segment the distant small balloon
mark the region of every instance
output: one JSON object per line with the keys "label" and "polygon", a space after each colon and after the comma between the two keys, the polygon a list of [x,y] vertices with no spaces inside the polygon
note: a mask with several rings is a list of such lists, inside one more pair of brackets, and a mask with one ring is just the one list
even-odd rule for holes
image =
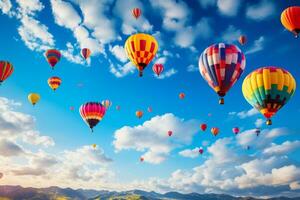
{"label": "distant small balloon", "polygon": [[239,128],[238,127],[234,127],[232,130],[234,134],[238,134],[239,132]]}
{"label": "distant small balloon", "polygon": [[202,131],[205,131],[207,127],[207,125],[205,124],[201,124],[200,127]]}
{"label": "distant small balloon", "polygon": [[142,157],[140,157],[140,162],[143,162],[144,160],[144,158]]}
{"label": "distant small balloon", "polygon": [[148,112],[152,112],[152,110],[153,112],[152,107],[149,107],[147,108]]}
{"label": "distant small balloon", "polygon": [[199,148],[199,153],[202,155],[204,151],[203,148]]}
{"label": "distant small balloon", "polygon": [[97,145],[98,144],[92,144],[93,149],[96,149]]}
{"label": "distant small balloon", "polygon": [[121,108],[118,104],[116,107],[116,111],[117,109],[119,111]]}
{"label": "distant small balloon", "polygon": [[215,136],[217,136],[219,133],[219,128],[214,127],[211,129],[211,133]]}
{"label": "distant small balloon", "polygon": [[185,94],[184,93],[180,93],[179,96],[180,99],[184,99],[185,98]]}
{"label": "distant small balloon", "polygon": [[143,115],[143,111],[139,110],[137,111],[136,112],[136,116],[140,119]]}
{"label": "distant small balloon", "polygon": [[73,111],[75,108],[72,106],[70,106],[70,110]]}
{"label": "distant small balloon", "polygon": [[170,130],[169,129],[168,134],[169,137],[172,136],[173,132]]}

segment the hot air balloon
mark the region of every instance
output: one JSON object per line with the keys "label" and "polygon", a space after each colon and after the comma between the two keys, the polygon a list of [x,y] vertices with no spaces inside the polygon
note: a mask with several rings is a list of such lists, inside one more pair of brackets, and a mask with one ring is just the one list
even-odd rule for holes
{"label": "hot air balloon", "polygon": [[70,106],[70,110],[73,111],[75,108],[72,106]]}
{"label": "hot air balloon", "polygon": [[137,112],[136,110],[136,115],[139,119],[140,118],[143,116],[143,111],[139,110]]}
{"label": "hot air balloon", "polygon": [[3,178],[3,173],[0,172],[0,179]]}
{"label": "hot air balloon", "polygon": [[289,7],[282,12],[281,17],[281,22],[282,24],[285,28],[293,33],[297,39],[299,32],[300,34],[300,6],[291,6],[293,7]]}
{"label": "hot air balloon", "polygon": [[169,137],[172,136],[173,132],[170,130],[169,129],[168,134]]}
{"label": "hot air balloon", "polygon": [[261,131],[260,128],[256,128],[255,131],[255,132],[258,137]]}
{"label": "hot air balloon", "polygon": [[282,108],[289,100],[293,95],[295,91],[296,87],[296,83],[294,78],[287,70],[277,67],[271,66],[263,67],[256,70],[249,74],[244,80],[242,87],[242,91],[245,98],[248,102],[265,116],[267,120],[266,125],[272,125],[271,117],[276,114],[278,110]]}
{"label": "hot air balloon", "polygon": [[10,62],[4,61],[0,61],[0,85],[1,85],[3,81],[7,79],[13,72],[14,69],[13,66]]}
{"label": "hot air balloon", "polygon": [[55,49],[50,49],[46,51],[45,56],[48,62],[52,68],[53,70],[55,66],[60,60],[61,56],[61,55],[60,51],[59,51]]}
{"label": "hot air balloon", "polygon": [[104,100],[103,99],[102,104],[106,109],[110,109],[109,108],[112,104],[113,103],[109,100]]}
{"label": "hot air balloon", "polygon": [[185,98],[185,94],[184,93],[180,93],[179,96],[180,99],[184,99]]}
{"label": "hot air balloon", "polygon": [[241,45],[242,45],[246,44],[247,40],[246,36],[245,35],[241,35],[238,40]]}
{"label": "hot air balloon", "polygon": [[141,13],[141,9],[139,8],[136,8],[132,9],[132,15],[137,19],[140,17]]}
{"label": "hot air balloon", "polygon": [[200,127],[202,131],[205,131],[207,129],[207,125],[205,124],[201,124]]}
{"label": "hot air balloon", "polygon": [[91,50],[87,48],[83,48],[81,51],[81,53],[82,57],[86,60],[90,57],[91,53]]}
{"label": "hot air balloon", "polygon": [[219,132],[219,128],[214,127],[212,128],[211,129],[211,133],[215,136],[217,136]]}
{"label": "hot air balloon", "polygon": [[204,151],[203,148],[199,148],[199,153],[202,155]]}
{"label": "hot air balloon", "polygon": [[96,149],[97,145],[98,144],[92,144],[93,149]]}
{"label": "hot air balloon", "polygon": [[34,105],[40,100],[40,95],[36,93],[31,93],[28,95],[28,99],[31,104]]}
{"label": "hot air balloon", "polygon": [[238,127],[234,127],[233,129],[232,127],[232,130],[234,134],[238,134],[239,132],[239,128]]}
{"label": "hot air balloon", "polygon": [[152,110],[153,112],[152,107],[148,107],[147,110],[148,112],[152,112]]}
{"label": "hot air balloon", "polygon": [[140,162],[143,162],[144,160],[144,158],[142,157],[140,157]]}
{"label": "hot air balloon", "polygon": [[117,105],[116,107],[116,111],[117,109],[118,111],[121,109],[120,105]]}
{"label": "hot air balloon", "polygon": [[125,43],[125,48],[127,55],[131,61],[137,68],[139,70],[139,74],[140,78],[143,74],[143,71],[152,60],[156,54],[156,53],[158,49],[158,44],[155,38],[149,34],[137,33],[138,34],[131,35],[127,40]]}
{"label": "hot air balloon", "polygon": [[199,70],[201,75],[207,82],[210,87],[218,94],[220,98],[219,103],[224,104],[224,97],[229,90],[239,78],[244,70],[246,62],[245,57],[241,50],[237,46],[230,44],[218,43],[220,44],[215,44],[210,46],[204,50],[199,59]]}
{"label": "hot air balloon", "polygon": [[157,63],[153,65],[152,69],[155,74],[157,74],[158,77],[160,74],[161,74],[164,69],[163,65],[158,63]]}
{"label": "hot air balloon", "polygon": [[51,89],[55,91],[61,84],[62,81],[61,80],[59,77],[53,76],[54,77],[50,77],[48,80],[48,84]]}
{"label": "hot air balloon", "polygon": [[87,124],[90,128],[93,133],[93,127],[94,127],[101,121],[105,114],[106,110],[106,109],[101,103],[95,102],[89,102],[84,104],[78,109],[82,118]]}

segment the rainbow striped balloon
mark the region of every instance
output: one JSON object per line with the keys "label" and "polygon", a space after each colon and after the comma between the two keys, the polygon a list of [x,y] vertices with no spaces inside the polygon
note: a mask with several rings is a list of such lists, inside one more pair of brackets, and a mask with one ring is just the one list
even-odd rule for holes
{"label": "rainbow striped balloon", "polygon": [[61,80],[59,77],[53,76],[54,77],[50,77],[48,80],[48,84],[51,89],[55,91],[61,84],[62,81]]}
{"label": "rainbow striped balloon", "polygon": [[294,78],[287,70],[277,67],[271,66],[263,67],[256,70],[251,73],[244,79],[242,87],[242,91],[245,98],[248,102],[250,104],[262,113],[267,119],[267,125],[272,125],[271,117],[276,114],[278,110],[282,108],[289,100],[293,95],[296,89],[296,82]]}
{"label": "rainbow striped balloon", "polygon": [[106,110],[106,109],[101,103],[97,102],[89,102],[82,105],[81,106],[79,110],[81,116],[84,121],[85,121],[92,131],[93,133],[93,127],[94,127],[101,121],[105,114]]}
{"label": "rainbow striped balloon", "polygon": [[0,84],[5,80],[12,74],[14,69],[12,64],[6,61],[0,61]]}
{"label": "rainbow striped balloon", "polygon": [[59,51],[55,49],[50,49],[46,51],[45,56],[48,62],[52,68],[53,70],[55,66],[60,60],[61,56],[61,55],[60,51]]}

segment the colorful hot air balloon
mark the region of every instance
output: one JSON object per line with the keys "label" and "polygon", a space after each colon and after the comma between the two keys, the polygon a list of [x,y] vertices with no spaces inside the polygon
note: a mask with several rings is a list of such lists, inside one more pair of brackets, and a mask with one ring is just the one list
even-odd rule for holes
{"label": "colorful hot air balloon", "polygon": [[170,130],[169,129],[168,134],[169,137],[172,136],[173,132]]}
{"label": "colorful hot air balloon", "polygon": [[98,144],[92,144],[93,149],[96,149],[97,145]]}
{"label": "colorful hot air balloon", "polygon": [[140,118],[143,116],[143,111],[139,110],[137,112],[136,110],[136,115],[139,119]]}
{"label": "colorful hot air balloon", "polygon": [[239,132],[239,128],[238,127],[234,127],[233,129],[232,127],[232,130],[234,134],[238,134]]}
{"label": "colorful hot air balloon", "polygon": [[204,151],[203,148],[199,148],[199,153],[202,155]]}
{"label": "colorful hot air balloon", "polygon": [[136,8],[132,9],[132,15],[137,19],[140,17],[141,13],[141,9],[139,8]]}
{"label": "colorful hot air balloon", "polygon": [[246,44],[247,40],[247,37],[245,35],[241,35],[238,40],[241,45],[242,45]]}
{"label": "colorful hot air balloon", "polygon": [[143,162],[144,160],[144,158],[142,157],[140,157],[140,162]]}
{"label": "colorful hot air balloon", "polygon": [[294,78],[287,70],[277,67],[271,66],[263,67],[256,70],[249,74],[244,80],[242,87],[242,91],[245,98],[248,102],[250,104],[258,110],[265,116],[267,120],[266,125],[272,125],[271,117],[276,114],[278,110],[282,108],[289,100],[293,95],[295,91],[296,87],[296,83]]}
{"label": "colorful hot air balloon", "polygon": [[83,48],[81,51],[81,53],[82,57],[86,60],[90,57],[91,53],[91,50],[87,48]]}
{"label": "colorful hot air balloon", "polygon": [[5,80],[12,74],[14,69],[12,64],[10,62],[4,61],[0,61],[0,86],[1,84],[4,80]]}
{"label": "colorful hot air balloon", "polygon": [[131,61],[137,68],[139,70],[139,74],[140,78],[143,74],[143,71],[152,60],[156,54],[156,53],[158,49],[158,44],[155,38],[149,34],[137,33],[138,34],[131,35],[127,40],[125,43],[125,48],[127,55]]}
{"label": "colorful hot air balloon", "polygon": [[215,136],[217,136],[219,132],[219,128],[214,127],[212,128],[211,129],[211,133]]}
{"label": "colorful hot air balloon", "polygon": [[245,62],[245,57],[241,50],[237,46],[230,44],[219,43],[212,45],[204,50],[199,59],[199,70],[202,76],[207,82],[212,89],[218,94],[220,98],[219,103],[224,104],[224,97],[229,90],[239,78],[244,70],[246,61]]}
{"label": "colorful hot air balloon", "polygon": [[51,89],[55,91],[61,84],[62,81],[61,80],[59,77],[53,76],[54,77],[50,77],[48,80],[48,84]]}
{"label": "colorful hot air balloon", "polygon": [[300,34],[300,6],[291,6],[293,7],[289,7],[282,12],[281,17],[281,22],[282,24],[285,28],[293,33],[297,39],[299,32]]}
{"label": "colorful hot air balloon", "polygon": [[148,107],[147,110],[148,112],[152,112],[152,110],[153,112],[152,107]]}
{"label": "colorful hot air balloon", "polygon": [[153,65],[152,69],[155,74],[157,74],[158,77],[160,74],[161,74],[164,69],[163,65],[158,63],[157,63]]}
{"label": "colorful hot air balloon", "polygon": [[53,70],[54,68],[54,66],[60,61],[61,55],[60,51],[59,51],[55,49],[50,49],[46,51],[45,56],[48,62],[52,68]]}
{"label": "colorful hot air balloon", "polygon": [[101,121],[105,114],[106,110],[106,109],[101,103],[95,102],[89,102],[82,105],[81,106],[79,110],[80,114],[82,118],[87,124],[90,128],[93,133],[93,127],[94,127]]}
{"label": "colorful hot air balloon", "polygon": [[103,99],[102,104],[106,109],[109,109],[110,106],[111,108],[112,102],[109,100],[104,100]]}
{"label": "colorful hot air balloon", "polygon": [[184,93],[180,93],[179,96],[180,99],[184,99],[185,98],[185,94]]}
{"label": "colorful hot air balloon", "polygon": [[116,111],[117,109],[118,111],[121,109],[120,105],[117,105],[116,107]]}
{"label": "colorful hot air balloon", "polygon": [[201,124],[200,127],[202,131],[205,131],[207,129],[207,125],[205,124]]}
{"label": "colorful hot air balloon", "polygon": [[28,95],[28,99],[31,104],[34,105],[40,100],[40,95],[36,93],[31,93]]}

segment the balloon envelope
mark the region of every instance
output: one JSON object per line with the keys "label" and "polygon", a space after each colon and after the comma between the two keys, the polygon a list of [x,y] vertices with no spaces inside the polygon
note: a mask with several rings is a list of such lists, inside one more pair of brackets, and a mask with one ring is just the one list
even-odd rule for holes
{"label": "balloon envelope", "polygon": [[211,133],[215,136],[217,136],[219,132],[219,128],[214,127],[211,129]]}
{"label": "balloon envelope", "polygon": [[48,84],[51,89],[55,91],[61,84],[62,81],[61,80],[59,77],[53,76],[54,77],[50,77],[48,80]]}
{"label": "balloon envelope", "polygon": [[34,105],[40,100],[40,95],[36,93],[31,93],[28,95],[28,99],[31,104]]}
{"label": "balloon envelope", "polygon": [[141,9],[139,8],[136,8],[132,9],[132,15],[137,19],[140,17],[141,13]]}
{"label": "balloon envelope", "polygon": [[61,54],[60,51],[59,51],[55,49],[50,49],[46,51],[45,56],[48,62],[52,68],[53,69],[55,65],[59,62],[61,58]]}
{"label": "balloon envelope", "polygon": [[157,63],[153,65],[152,69],[154,73],[158,76],[163,72],[164,68],[162,64],[158,63]]}
{"label": "balloon envelope", "polygon": [[90,128],[93,132],[93,128],[101,121],[105,114],[106,110],[106,109],[101,103],[97,102],[89,102],[80,106],[79,111],[82,118]]}
{"label": "balloon envelope", "polygon": [[200,127],[202,131],[205,131],[207,129],[207,125],[205,124],[201,124]]}
{"label": "balloon envelope", "polygon": [[4,81],[12,74],[14,70],[13,66],[10,62],[4,61],[0,61],[0,84]]}
{"label": "balloon envelope", "polygon": [[82,56],[85,60],[89,58],[91,54],[91,50],[87,48],[83,48],[81,51],[81,54]]}
{"label": "balloon envelope", "polygon": [[293,33],[294,33],[295,37],[298,37],[298,35],[300,31],[300,6],[291,6],[293,7],[289,7],[282,12],[281,17],[281,22],[282,24],[285,28]]}

